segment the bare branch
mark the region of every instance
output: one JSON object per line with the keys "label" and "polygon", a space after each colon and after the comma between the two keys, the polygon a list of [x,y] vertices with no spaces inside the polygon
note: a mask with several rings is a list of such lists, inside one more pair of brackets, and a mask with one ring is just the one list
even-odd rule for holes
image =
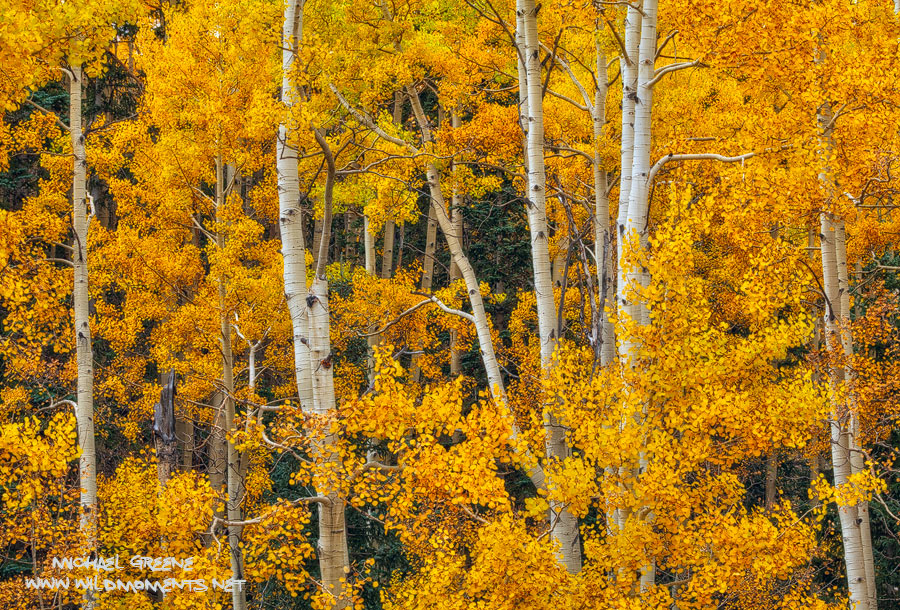
{"label": "bare branch", "polygon": [[655,73],[654,78],[649,81],[646,85],[649,88],[655,86],[661,79],[665,75],[673,72],[698,66],[702,66],[700,59],[689,62],[682,62],[668,65],[658,69]]}
{"label": "bare branch", "polygon": [[418,153],[418,150],[411,144],[399,138],[390,135],[383,131],[369,115],[352,107],[333,84],[329,83],[329,87],[336,96],[343,107],[355,117],[361,124],[375,132],[381,138],[394,144],[408,148],[412,153]]}
{"label": "bare branch", "polygon": [[417,292],[411,292],[418,296],[422,296],[429,300],[438,306],[440,309],[449,314],[461,317],[469,321],[474,324],[475,323],[475,319],[473,315],[463,311],[455,309],[449,307],[433,295]]}
{"label": "bare branch", "polygon": [[70,131],[68,126],[61,121],[56,113],[49,110],[39,105],[30,99],[26,99],[25,102],[36,109],[54,118],[56,123],[63,131],[68,132]]}
{"label": "bare branch", "polygon": [[660,169],[667,163],[673,161],[712,160],[727,163],[741,162],[757,155],[754,151],[742,155],[730,157],[718,154],[710,153],[675,154],[671,153],[658,160],[652,167],[647,178],[647,183],[651,182]]}

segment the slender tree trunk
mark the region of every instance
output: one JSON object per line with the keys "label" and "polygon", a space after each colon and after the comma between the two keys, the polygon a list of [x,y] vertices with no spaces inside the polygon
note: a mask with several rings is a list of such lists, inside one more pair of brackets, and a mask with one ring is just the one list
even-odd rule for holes
{"label": "slender tree trunk", "polygon": [[393,273],[393,263],[394,247],[396,227],[393,221],[387,220],[384,226],[384,246],[381,267],[381,279],[388,279],[392,277]]}
{"label": "slender tree trunk", "polygon": [[[863,548],[856,506],[839,506],[838,510],[844,549],[844,555],[851,605],[857,610],[868,610],[869,599]],[[831,215],[824,211],[821,215],[821,244],[824,288],[826,297],[825,338],[828,352],[833,355],[842,350],[840,335],[838,306],[840,302],[838,272],[835,245],[835,231]],[[852,437],[846,421],[846,414],[841,412],[838,403],[838,393],[844,380],[843,369],[838,365],[833,365],[830,372],[830,382],[832,406],[831,421],[831,447],[835,486],[845,485],[852,471],[851,462]],[[833,192],[830,172],[825,170],[823,181],[828,191]]]}
{"label": "slender tree trunk", "polygon": [[[649,176],[652,139],[651,127],[652,123],[653,85],[657,44],[657,0],[644,0],[640,22],[640,41],[637,53],[628,57],[637,64],[637,89],[634,100],[633,146],[630,170],[631,174],[630,192],[624,229],[620,229],[620,250],[623,254],[628,243],[640,251],[646,250],[649,201]],[[619,306],[620,318],[630,318],[635,324],[642,325],[648,322],[649,314],[645,305],[626,296],[628,284],[643,286],[649,282],[649,277],[644,269],[636,269],[633,265],[623,274],[623,261],[620,254],[619,264],[619,275],[623,280],[619,290],[620,295]],[[631,332],[621,343],[620,356],[626,366],[633,366],[640,347]],[[642,590],[646,590],[655,584],[655,564],[653,558],[648,558],[648,564],[642,568],[640,579]],[[651,457],[643,449],[640,456],[640,472],[646,471]],[[625,90],[624,94],[627,99],[632,92]],[[652,520],[652,513],[644,518]],[[628,170],[623,166],[623,176]],[[623,151],[628,144],[623,142]]]}
{"label": "slender tree trunk", "polygon": [[364,216],[364,220],[363,233],[365,261],[365,268],[368,275],[373,276],[376,274],[375,267],[375,239],[370,230],[370,225],[368,216]]}
{"label": "slender tree trunk", "polygon": [[[625,52],[620,58],[620,70],[623,88],[621,104],[622,108],[621,127],[620,168],[618,207],[616,223],[616,304],[617,318],[621,321],[626,317],[629,310],[626,287],[625,247],[630,237],[627,230],[634,160],[636,109],[638,82],[638,65],[640,49],[642,22],[642,13],[639,4],[629,4],[626,11],[624,44]],[[612,511],[612,518],[619,532],[624,527],[629,511],[623,508],[617,508]],[[619,356],[624,361],[629,351],[623,340],[619,346]],[[620,467],[618,475],[623,476],[628,472],[625,467]]]}
{"label": "slender tree trunk", "polygon": [[[472,309],[471,320],[475,326],[481,354],[491,395],[496,403],[508,409],[509,404],[494,347],[488,320],[480,290],[480,285],[473,267],[463,251],[461,237],[452,223],[447,209],[440,182],[440,174],[433,162],[427,162],[426,167],[426,178],[431,198],[436,210],[438,224],[444,236],[453,260],[458,267],[464,281]],[[423,109],[418,95],[412,87],[407,87],[406,91],[411,103],[415,118],[422,134],[422,139],[426,146],[432,143],[431,128]],[[544,475],[539,463],[529,469],[529,477],[537,488],[542,488],[544,484]],[[514,440],[519,437],[518,425],[512,422],[512,435]]]}
{"label": "slender tree trunk", "polygon": [[[423,292],[428,293],[432,292],[436,248],[437,226],[436,212],[433,202],[429,204],[429,212],[426,230],[426,239],[425,250],[423,256],[423,272],[420,287]],[[414,354],[411,359],[410,378],[414,383],[420,382],[421,372],[419,365],[420,354]],[[416,346],[418,352],[422,348],[421,343]]]}
{"label": "slender tree trunk", "polygon": [[[327,173],[324,197],[324,212],[325,228],[314,279],[307,298],[309,322],[310,367],[313,372],[313,411],[320,416],[328,416],[335,408],[335,396],[330,338],[330,318],[328,281],[325,272],[328,261],[327,244],[330,239],[333,187],[336,169],[333,156],[323,134],[316,131],[316,138],[326,157]],[[326,496],[330,502],[319,504],[319,533],[318,550],[322,581],[326,589],[335,599],[335,608],[341,609],[350,605],[350,600],[342,582],[348,578],[350,567],[345,518],[345,500],[334,490],[328,490]],[[318,451],[325,456],[330,466],[336,470],[340,467],[340,454],[336,449],[338,438],[334,433],[328,432],[323,440],[323,447]]]}
{"label": "slender tree trunk", "polygon": [[[80,500],[81,509],[80,528],[90,550],[94,552],[97,546],[97,491],[93,396],[93,354],[89,314],[88,237],[91,214],[86,196],[87,182],[87,166],[82,125],[83,73],[80,65],[70,66],[69,91],[70,98],[69,125],[73,155],[72,218],[74,238],[73,265],[74,270],[73,293],[74,329],[76,350],[77,384],[76,420],[79,445],[82,453],[79,460]],[[90,610],[95,606],[92,592],[86,592],[84,599],[84,608]]]}
{"label": "slender tree trunk", "polygon": [[[845,372],[844,376],[848,389],[849,411],[850,423],[849,428],[851,473],[856,474],[865,471],[865,464],[859,441],[859,428],[858,407],[855,388],[855,377],[852,360],[854,353],[851,325],[850,291],[846,247],[846,235],[844,220],[836,220],[833,224],[835,231],[835,252],[840,302],[840,332]],[[877,610],[876,576],[872,543],[869,508],[869,502],[864,500],[856,505],[866,579],[869,610]]]}
{"label": "slender tree trunk", "polygon": [[313,237],[313,246],[311,251],[313,256],[313,264],[315,265],[317,256],[319,251],[323,233],[323,221],[321,217],[314,220]]}
{"label": "slender tree trunk", "polygon": [[773,448],[767,455],[766,464],[765,491],[765,506],[767,511],[771,511],[774,506],[777,492],[776,487],[778,467],[778,459],[777,450]]}
{"label": "slender tree trunk", "polygon": [[600,150],[603,136],[603,128],[606,123],[606,103],[608,92],[608,86],[606,74],[606,56],[600,44],[598,36],[596,47],[596,76],[597,82],[592,119],[594,146],[593,171],[595,203],[594,210],[594,251],[599,291],[600,321],[600,337],[595,337],[595,341],[600,341],[600,361],[602,366],[608,365],[615,358],[615,337],[614,328],[609,318],[608,311],[615,307],[612,285],[612,266],[614,262],[610,252],[612,242],[608,190],[608,174],[604,168]]}
{"label": "slender tree trunk", "polygon": [[[526,201],[529,224],[540,342],[541,368],[546,376],[555,365],[554,352],[558,342],[557,318],[554,295],[551,259],[549,253],[549,231],[546,209],[546,180],[544,156],[543,85],[541,76],[540,47],[537,19],[538,8],[533,0],[519,0],[516,11],[521,14],[524,27],[528,125],[527,142],[528,193]],[[571,573],[578,573],[581,568],[581,558],[578,519],[562,504],[554,500],[550,502],[551,537],[559,546],[559,561]],[[547,460],[564,460],[569,454],[564,428],[551,411],[544,414],[546,451]]]}
{"label": "slender tree trunk", "polygon": [[180,457],[179,461],[181,470],[185,472],[192,470],[193,464],[194,432],[194,421],[185,413],[176,419],[178,443],[178,449]]}
{"label": "slender tree trunk", "polygon": [[623,86],[621,138],[621,168],[617,222],[617,306],[624,308],[627,304],[625,298],[625,269],[623,265],[624,248],[627,238],[626,229],[631,191],[634,142],[635,113],[637,94],[637,68],[642,19],[639,8],[629,5],[626,13],[624,42],[627,55],[620,59],[620,67]]}
{"label": "slender tree trunk", "polygon": [[[462,223],[461,200],[459,189],[455,187],[452,192],[451,197],[450,221],[451,227],[458,241],[462,242]],[[461,355],[458,344],[458,335],[456,329],[450,329],[450,368],[451,376],[455,377],[461,374]],[[460,269],[453,258],[450,265],[449,278],[451,283],[463,278]],[[451,128],[458,129],[460,124],[458,114],[454,109],[451,113]],[[451,171],[455,171],[455,164],[451,164]],[[437,215],[435,209],[435,221]]]}
{"label": "slender tree trunk", "polygon": [[425,251],[423,257],[423,274],[421,280],[421,288],[423,292],[431,292],[432,288],[434,272],[434,261],[436,250],[437,224],[437,214],[433,204],[430,204],[426,232],[426,238]]}
{"label": "slender tree trunk", "polygon": [[[287,123],[280,123],[277,145],[277,166],[280,216],[279,220],[284,271],[285,293],[292,324],[295,368],[300,403],[302,408],[311,408],[313,401],[313,393],[309,351],[307,339],[306,298],[307,288],[305,246],[300,198],[297,149],[291,144]],[[284,18],[282,54],[282,82],[281,99],[283,104],[289,108],[294,104],[294,89],[290,77],[297,46],[302,36],[303,0],[292,0],[286,3]]]}
{"label": "slender tree trunk", "polygon": [[208,443],[208,470],[211,488],[219,494],[225,489],[225,478],[227,459],[225,432],[225,398],[221,391],[217,391],[213,396],[213,404],[215,412],[211,426]]}
{"label": "slender tree trunk", "polygon": [[[234,426],[235,409],[234,398],[234,365],[230,318],[228,314],[227,293],[227,279],[221,274],[217,281],[220,324],[220,340],[222,353],[223,415],[224,431],[226,435]],[[239,466],[240,455],[234,443],[226,438],[226,489],[227,493],[226,512],[228,521],[233,522],[241,521],[241,503],[245,492]],[[243,580],[243,557],[239,546],[242,529],[240,525],[228,525],[228,542],[233,580]],[[217,157],[216,166],[216,220],[218,225],[224,222],[222,214],[227,195],[225,183],[228,173],[221,159]],[[233,610],[243,610],[247,608],[246,593],[243,587],[234,587],[232,593]],[[221,252],[225,247],[225,235],[219,230],[216,235],[217,245]]]}

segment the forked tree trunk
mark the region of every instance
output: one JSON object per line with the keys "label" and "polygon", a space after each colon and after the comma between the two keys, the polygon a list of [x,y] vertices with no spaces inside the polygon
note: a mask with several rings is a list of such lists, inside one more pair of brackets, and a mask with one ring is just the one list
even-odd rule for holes
{"label": "forked tree trunk", "polygon": [[[335,410],[335,396],[330,338],[330,311],[328,303],[329,291],[326,272],[332,213],[333,189],[336,170],[334,159],[324,134],[316,130],[316,139],[325,154],[327,172],[324,193],[323,236],[315,270],[315,276],[307,297],[309,327],[310,367],[313,373],[313,412],[322,417],[326,417]],[[322,580],[327,592],[334,598],[334,607],[338,609],[347,607],[350,603],[347,589],[342,581],[348,579],[350,568],[345,519],[345,500],[334,490],[328,490],[325,495],[329,502],[319,504],[319,536],[318,549]],[[335,433],[328,432],[322,442],[324,446],[315,448],[320,455],[324,455],[330,466],[336,470],[340,467],[340,454],[336,449],[338,439]]]}
{"label": "forked tree trunk", "polygon": [[[302,408],[324,414],[334,407],[334,391],[330,355],[328,288],[324,272],[330,236],[322,238],[323,244],[317,260],[316,278],[311,289],[307,291],[306,280],[307,272],[299,202],[299,187],[297,150],[289,145],[287,127],[283,122],[279,127],[279,143],[278,168],[280,215],[285,291],[292,320],[297,385]],[[344,525],[344,501],[333,492],[329,492],[329,504],[320,504],[318,558],[324,591],[334,597],[336,609],[349,605],[342,581],[348,577],[350,571],[346,529]],[[303,35],[303,0],[290,0],[285,4],[282,50],[282,101],[288,108],[293,105],[293,87],[290,78],[297,46]],[[329,162],[325,196],[324,232],[330,232],[332,190],[334,177],[334,161],[323,138],[320,143]],[[328,451],[334,459],[339,459],[337,451]],[[334,443],[335,438],[325,438],[325,444]],[[367,266],[371,263],[367,246]]]}

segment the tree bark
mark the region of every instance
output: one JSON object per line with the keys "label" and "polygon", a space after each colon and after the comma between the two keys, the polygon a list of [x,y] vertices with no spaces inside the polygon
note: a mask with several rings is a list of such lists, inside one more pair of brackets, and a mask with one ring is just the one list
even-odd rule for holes
{"label": "tree bark", "polygon": [[181,470],[187,472],[192,470],[193,464],[194,432],[194,421],[185,413],[176,418],[178,449],[180,457],[179,461]]}
{"label": "tree bark", "polygon": [[606,69],[606,56],[602,48],[598,36],[596,44],[596,86],[592,121],[594,144],[593,167],[594,189],[594,252],[599,290],[600,322],[600,336],[593,339],[600,342],[600,366],[606,366],[615,358],[615,337],[614,328],[609,318],[608,311],[615,307],[611,273],[614,262],[610,252],[612,241],[608,189],[608,174],[604,168],[600,150],[606,118],[606,103],[608,92]]}
{"label": "tree bark", "polygon": [[[631,164],[630,191],[624,229],[620,229],[620,242],[619,275],[623,280],[619,288],[619,306],[620,319],[627,318],[640,326],[649,323],[649,312],[643,303],[627,297],[627,285],[646,286],[650,278],[644,269],[637,269],[633,265],[623,274],[621,257],[629,243],[642,252],[646,250],[649,203],[649,186],[650,158],[652,143],[652,120],[653,84],[657,46],[657,0],[644,0],[640,20],[640,41],[636,55],[629,54],[629,59],[636,64],[637,89],[634,98],[633,146]],[[622,340],[619,354],[625,366],[633,366],[640,348],[632,333]],[[640,582],[642,591],[647,590],[655,584],[655,565],[652,558],[648,558],[648,563],[641,570]],[[651,457],[642,449],[640,457],[640,472],[646,471]],[[627,99],[632,94],[629,90],[622,93]],[[652,513],[644,518],[652,521]],[[623,158],[625,148],[628,144],[623,142]],[[628,172],[623,165],[623,176]]]}
{"label": "tree bark", "polygon": [[[826,348],[832,356],[842,350],[839,323],[839,308],[840,299],[833,220],[828,212],[823,212],[820,217],[821,227],[821,245],[824,287],[826,298],[825,331]],[[844,555],[851,605],[858,610],[868,610],[869,598],[861,534],[856,507],[838,505],[838,509],[844,549]],[[852,435],[846,422],[847,418],[839,407],[837,395],[845,374],[839,365],[832,365],[830,373],[830,383],[832,407],[831,420],[831,447],[835,486],[845,485],[852,471],[851,462]],[[830,174],[826,169],[825,188],[830,191],[831,179]]]}
{"label": "tree bark", "polygon": [[[323,134],[316,130],[316,139],[325,154],[327,171],[324,198],[324,228],[322,245],[318,257],[314,280],[307,297],[309,322],[310,367],[313,372],[313,411],[324,418],[335,410],[335,396],[330,338],[330,311],[328,303],[329,291],[325,270],[328,262],[327,248],[332,210],[333,187],[336,169],[331,150]],[[350,567],[345,518],[345,501],[334,489],[326,492],[329,503],[319,503],[319,536],[318,547],[320,568],[326,591],[334,597],[336,609],[350,606],[350,599],[342,581],[349,577]],[[340,467],[340,453],[337,449],[337,436],[329,431],[323,440],[323,446],[317,450],[335,471]]]}
{"label": "tree bark", "polygon": [[[544,160],[543,84],[541,79],[540,44],[537,20],[538,8],[533,0],[518,0],[516,14],[521,13],[521,22],[524,27],[528,130],[527,143],[528,193],[526,203],[530,231],[535,295],[537,307],[542,374],[548,375],[555,365],[555,352],[558,342],[558,333],[551,261],[549,251],[549,229],[546,210],[546,178]],[[551,536],[558,546],[558,560],[571,573],[578,573],[581,568],[581,557],[578,520],[562,503],[551,499],[550,506]],[[546,456],[548,460],[562,460],[569,456],[565,430],[552,411],[544,406]]]}
{"label": "tree bark", "polygon": [[[225,435],[233,429],[235,413],[234,394],[234,365],[230,318],[227,303],[227,281],[223,274],[217,279],[218,304],[220,320],[220,346],[222,351],[223,421]],[[241,510],[240,505],[243,499],[244,487],[239,465],[240,455],[233,442],[226,437],[226,489],[227,493],[226,510],[228,521],[233,522],[241,521]],[[233,580],[243,580],[243,557],[239,546],[242,529],[240,525],[228,525],[228,542]],[[220,156],[216,161],[216,220],[219,225],[224,222],[222,215],[227,196],[225,181],[228,172]],[[247,610],[246,593],[243,587],[235,586],[232,591],[232,602],[234,610]],[[216,234],[217,248],[224,250],[226,243],[224,234],[220,230]]]}
{"label": "tree bark", "polygon": [[[69,127],[73,154],[72,219],[74,237],[73,266],[74,271],[73,290],[74,331],[76,348],[77,388],[76,419],[79,444],[82,452],[79,460],[80,502],[81,510],[80,527],[91,553],[97,548],[97,491],[93,396],[93,353],[89,314],[88,235],[92,213],[86,197],[87,187],[87,166],[82,123],[83,77],[81,65],[74,65],[70,67],[69,90]],[[94,608],[94,596],[88,591],[84,598],[84,609]]]}
{"label": "tree bark", "polygon": [[[451,193],[450,226],[460,243],[462,240],[462,233],[463,227],[462,222],[461,199],[459,190],[456,186]],[[461,374],[461,355],[458,344],[458,332],[454,329],[450,329],[450,368],[451,376],[455,377]],[[459,267],[451,256],[449,275],[450,284],[463,278]],[[458,114],[454,109],[451,113],[451,127],[455,129],[459,128],[460,122]],[[451,171],[455,171],[455,164],[451,163]],[[435,209],[435,221],[437,219]]]}
{"label": "tree bark", "polygon": [[[835,231],[835,250],[840,308],[839,326],[844,362],[844,379],[848,387],[850,456],[851,474],[857,474],[865,471],[865,463],[859,440],[859,426],[858,407],[855,388],[855,377],[852,360],[854,353],[854,347],[851,326],[850,292],[847,260],[845,223],[841,218],[833,223]],[[856,506],[866,579],[869,610],[877,610],[876,575],[870,525],[869,503],[864,499]]]}
{"label": "tree bark", "polygon": [[384,246],[381,267],[381,279],[388,279],[392,277],[393,273],[393,260],[395,236],[395,223],[389,219],[384,226]]}

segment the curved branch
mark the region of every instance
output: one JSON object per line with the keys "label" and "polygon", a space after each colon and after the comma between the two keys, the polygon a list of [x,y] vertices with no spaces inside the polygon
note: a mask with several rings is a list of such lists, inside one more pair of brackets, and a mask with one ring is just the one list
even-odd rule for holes
{"label": "curved branch", "polygon": [[713,160],[726,163],[741,162],[757,155],[754,151],[742,155],[730,157],[724,155],[712,153],[700,153],[678,154],[670,153],[657,161],[652,167],[647,178],[647,182],[650,183],[661,168],[667,163],[673,161]]}

